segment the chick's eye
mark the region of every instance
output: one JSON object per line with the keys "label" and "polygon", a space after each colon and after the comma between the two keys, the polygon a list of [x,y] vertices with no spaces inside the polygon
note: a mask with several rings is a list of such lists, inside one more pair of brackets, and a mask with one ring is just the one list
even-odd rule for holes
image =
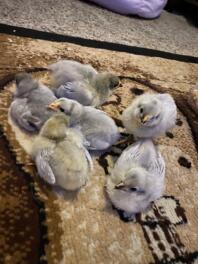
{"label": "chick's eye", "polygon": [[64,112],[64,109],[61,107],[58,109],[62,112]]}
{"label": "chick's eye", "polygon": [[144,110],[141,104],[138,105],[138,106],[140,113],[143,113]]}
{"label": "chick's eye", "polygon": [[143,109],[144,108],[140,107],[140,113],[143,113]]}
{"label": "chick's eye", "polygon": [[159,114],[155,116],[155,119],[158,119],[160,116],[160,114]]}
{"label": "chick's eye", "polygon": [[136,192],[137,190],[137,188],[133,187],[131,188],[130,189],[131,192]]}

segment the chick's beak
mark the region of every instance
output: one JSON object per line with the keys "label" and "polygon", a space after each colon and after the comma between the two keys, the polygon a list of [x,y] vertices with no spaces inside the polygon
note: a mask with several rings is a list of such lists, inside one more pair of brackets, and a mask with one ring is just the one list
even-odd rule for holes
{"label": "chick's beak", "polygon": [[142,119],[141,117],[141,121],[143,124],[150,120],[152,117],[151,115],[145,115],[145,117],[144,115]]}
{"label": "chick's beak", "polygon": [[57,101],[54,102],[49,105],[48,104],[48,108],[56,111],[56,109],[57,111],[60,106],[60,102],[55,102]]}
{"label": "chick's beak", "polygon": [[121,182],[115,186],[115,189],[121,189],[125,187],[124,183],[122,182]]}

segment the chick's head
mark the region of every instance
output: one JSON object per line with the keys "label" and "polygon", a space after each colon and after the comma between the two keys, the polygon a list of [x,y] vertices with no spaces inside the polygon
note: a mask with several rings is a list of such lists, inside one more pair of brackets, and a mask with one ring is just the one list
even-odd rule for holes
{"label": "chick's head", "polygon": [[130,214],[135,214],[144,211],[150,204],[152,200],[152,192],[151,183],[149,179],[150,177],[149,173],[145,169],[141,167],[136,167],[131,169],[120,178],[122,178],[121,182],[116,180],[120,177],[109,177],[107,184],[107,192],[111,200],[115,207],[125,211]]}
{"label": "chick's head", "polygon": [[116,88],[118,85],[120,81],[118,77],[112,74],[108,74],[110,83],[110,87],[109,87],[111,90]]}
{"label": "chick's head", "polygon": [[42,128],[40,132],[40,135],[49,139],[54,140],[60,140],[65,138],[66,136],[66,131],[69,126],[69,117],[63,114],[58,114],[54,115],[49,119],[46,121]]}
{"label": "chick's head", "polygon": [[61,98],[56,100],[47,107],[55,111],[61,112],[69,116],[77,117],[78,116],[82,113],[83,106],[79,103],[76,101],[69,99],[65,98]]}
{"label": "chick's head", "polygon": [[144,168],[140,167],[134,167],[136,168],[132,168],[126,172],[126,173],[120,182],[115,185],[115,189],[125,192],[132,193],[145,194],[146,192],[146,187],[147,183],[148,173]]}
{"label": "chick's head", "polygon": [[111,73],[99,73],[98,75],[97,73],[96,80],[96,88],[100,89],[104,88],[102,89],[108,89],[112,90],[116,88],[117,85],[118,87],[119,82],[119,78],[113,74]]}
{"label": "chick's head", "polygon": [[18,85],[22,80],[32,80],[32,78],[31,74],[24,72],[22,72],[15,75],[16,84]]}
{"label": "chick's head", "polygon": [[152,95],[146,94],[148,95],[143,95],[138,98],[137,99],[132,106],[136,119],[138,120],[141,125],[145,126],[149,126],[151,127],[157,125],[161,121],[162,117],[163,110],[163,106],[160,100],[159,100],[153,95]]}
{"label": "chick's head", "polygon": [[15,96],[22,96],[32,90],[38,87],[38,82],[32,78],[32,75],[28,73],[24,72],[18,74],[17,73],[15,77],[16,83],[16,89]]}

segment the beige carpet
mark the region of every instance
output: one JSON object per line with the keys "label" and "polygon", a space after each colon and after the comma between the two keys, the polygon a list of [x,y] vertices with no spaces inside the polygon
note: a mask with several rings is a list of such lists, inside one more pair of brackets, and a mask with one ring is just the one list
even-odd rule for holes
{"label": "beige carpet", "polygon": [[160,18],[153,20],[140,19],[130,16],[123,16],[101,8],[101,7],[88,3],[88,1],[70,0],[56,0],[58,1],[48,0],[43,1],[37,0],[33,1],[29,0],[0,0],[0,23],[40,30],[47,32],[52,32],[61,34],[117,43],[166,51],[179,54],[195,56],[198,56],[198,50],[197,46],[198,40],[198,29],[187,21],[184,17],[163,11]]}
{"label": "beige carpet", "polygon": [[[44,205],[40,210],[40,214],[46,214],[41,223],[45,228],[45,234],[42,233],[41,241],[44,245],[45,250],[41,252],[41,263],[76,263],[80,264],[105,263],[127,263],[133,264],[160,263],[197,263],[198,259],[197,234],[198,229],[197,190],[198,184],[196,139],[192,134],[197,134],[197,115],[194,107],[188,99],[190,91],[198,80],[198,65],[170,60],[140,56],[112,51],[89,48],[67,43],[58,43],[11,36],[0,34],[1,45],[0,54],[1,58],[0,79],[2,84],[10,80],[3,88],[0,93],[0,122],[3,132],[9,143],[9,150],[13,152],[18,164],[30,177],[34,191],[34,197]],[[102,109],[115,119],[120,129],[124,133],[120,119],[120,115],[136,95],[146,92],[170,92],[174,97],[178,106],[178,115],[177,124],[173,131],[156,141],[166,162],[166,190],[163,198],[154,203],[151,210],[144,214],[137,216],[136,222],[124,222],[122,213],[112,208],[105,191],[105,184],[109,169],[126,145],[112,148],[110,152],[94,159],[94,172],[88,184],[77,194],[64,192],[56,189],[52,189],[39,179],[34,166],[27,153],[31,144],[31,138],[23,135],[8,119],[8,110],[15,87],[13,80],[13,74],[23,70],[35,71],[61,58],[73,59],[85,63],[91,63],[98,71],[109,71],[113,72],[121,77],[121,84]],[[31,263],[30,255],[23,253],[23,247],[17,250],[7,247],[3,254],[3,263]],[[50,74],[46,71],[39,71],[33,75],[44,83],[50,84]],[[1,151],[0,158],[9,164],[9,157]],[[7,166],[7,174],[15,169],[11,166]],[[1,238],[10,237],[10,231]]]}

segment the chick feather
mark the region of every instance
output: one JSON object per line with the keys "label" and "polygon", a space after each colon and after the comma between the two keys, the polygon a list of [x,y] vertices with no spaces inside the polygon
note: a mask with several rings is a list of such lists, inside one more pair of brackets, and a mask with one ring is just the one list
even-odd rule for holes
{"label": "chick feather", "polygon": [[76,61],[68,60],[62,60],[55,63],[48,66],[48,67],[52,72],[54,77],[55,85],[55,93],[58,98],[64,97],[75,100],[84,105],[98,106],[105,102],[119,82],[119,78],[111,73],[99,73],[90,65],[82,64]]}
{"label": "chick feather", "polygon": [[119,139],[120,135],[117,127],[113,119],[109,117],[106,113],[100,110],[96,109],[92,107],[82,105],[76,101],[65,98],[60,98],[50,105],[60,111],[64,112],[65,114],[70,116],[70,125],[81,131],[87,143],[87,148],[90,150],[104,150],[110,147]]}
{"label": "chick feather", "polygon": [[92,163],[91,158],[85,148],[83,144],[83,136],[77,131],[75,129],[69,128],[69,124],[68,117],[63,114],[57,114],[52,117],[45,123],[36,139],[35,139],[31,153],[32,157],[35,161],[39,175],[43,179],[50,184],[57,185],[67,190],[76,190],[85,185],[89,177],[90,172],[92,167]]}
{"label": "chick feather", "polygon": [[111,201],[115,207],[124,211],[130,216],[143,211],[149,206],[151,202],[156,200],[162,195],[164,188],[165,167],[165,163],[159,151],[154,145],[152,141],[148,139],[137,141],[137,142],[125,149],[121,155],[118,159],[108,178],[107,183],[107,192]]}
{"label": "chick feather", "polygon": [[132,134],[137,138],[151,138],[165,134],[168,130],[172,129],[175,125],[177,113],[176,105],[173,98],[168,94],[149,94],[148,93],[137,97],[127,109],[125,109],[122,115],[122,121],[127,131]]}
{"label": "chick feather", "polygon": [[14,95],[14,99],[10,107],[10,113],[11,117],[20,128],[28,132],[34,132],[39,131],[42,126],[46,120],[54,114],[53,110],[47,109],[47,105],[56,100],[56,98],[51,90],[46,86],[41,84],[34,80],[30,74],[26,73],[21,73],[16,76],[16,90]]}

